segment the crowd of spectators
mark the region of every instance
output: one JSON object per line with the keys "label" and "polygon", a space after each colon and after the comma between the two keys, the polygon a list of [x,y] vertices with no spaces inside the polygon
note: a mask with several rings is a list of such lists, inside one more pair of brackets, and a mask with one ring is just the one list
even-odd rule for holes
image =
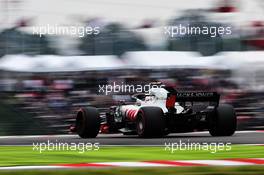
{"label": "crowd of spectators", "polygon": [[[217,91],[222,94],[222,101],[234,104],[240,113],[239,116],[244,120],[247,116],[249,120],[255,117],[256,113],[264,110],[260,105],[254,106],[256,110],[245,110],[256,105],[257,101],[263,100],[263,95],[257,94],[251,98],[251,102],[247,99],[248,97],[245,92],[242,93],[236,84],[229,80],[230,72],[226,70],[185,69],[172,69],[165,72],[162,70],[133,70],[127,71],[121,70],[117,70],[109,72],[90,72],[92,71],[83,72],[52,74],[30,75],[20,75],[20,79],[9,80],[10,84],[1,81],[0,85],[2,93],[10,94],[6,98],[12,101],[13,105],[22,110],[33,114],[40,121],[57,133],[67,133],[70,125],[73,124],[76,110],[81,107],[88,106],[96,106],[103,112],[112,105],[116,105],[122,101],[131,101],[130,95],[134,92],[112,92],[107,95],[99,91],[99,85],[110,85],[114,82],[118,84],[141,85],[148,84],[154,81],[160,81],[168,85],[173,86],[179,90],[197,91],[202,90]],[[255,121],[257,120],[252,120],[250,124],[254,123],[254,126],[262,124]]]}

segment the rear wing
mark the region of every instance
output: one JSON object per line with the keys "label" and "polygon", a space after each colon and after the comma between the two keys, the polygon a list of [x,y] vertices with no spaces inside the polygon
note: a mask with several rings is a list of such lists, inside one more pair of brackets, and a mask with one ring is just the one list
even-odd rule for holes
{"label": "rear wing", "polygon": [[186,101],[195,102],[219,102],[220,96],[217,92],[177,92],[176,95],[176,101],[179,102],[188,102]]}
{"label": "rear wing", "polygon": [[170,87],[165,87],[165,89],[169,92],[167,96],[166,105],[167,108],[174,108],[176,102],[211,102],[215,104],[215,106],[218,106],[220,98],[220,94],[216,92],[193,92],[189,91],[183,92],[177,92],[174,88]]}

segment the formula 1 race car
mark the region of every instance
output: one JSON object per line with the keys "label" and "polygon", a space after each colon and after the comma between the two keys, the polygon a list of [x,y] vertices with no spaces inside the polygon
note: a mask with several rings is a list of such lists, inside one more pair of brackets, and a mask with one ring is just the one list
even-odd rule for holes
{"label": "formula 1 race car", "polygon": [[93,138],[97,136],[100,130],[103,132],[116,133],[121,132],[124,134],[134,134],[140,137],[161,137],[171,133],[188,132],[208,130],[212,136],[230,136],[234,134],[237,122],[234,108],[230,105],[226,104],[219,104],[220,96],[217,92],[179,92],[171,87],[162,86],[158,88],[151,88],[147,94],[136,94],[131,97],[136,101],[132,104],[122,104],[110,107],[108,111],[104,115],[100,115],[99,110],[94,107],[88,107],[79,109],[77,113],[75,125],[73,130],[82,138]]}

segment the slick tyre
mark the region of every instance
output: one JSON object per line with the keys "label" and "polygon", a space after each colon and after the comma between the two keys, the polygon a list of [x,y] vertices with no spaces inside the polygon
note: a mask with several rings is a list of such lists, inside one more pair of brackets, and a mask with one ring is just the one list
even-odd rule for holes
{"label": "slick tyre", "polygon": [[231,136],[235,133],[237,125],[237,121],[235,111],[233,107],[233,106],[226,104],[220,104],[217,109],[216,108],[215,114],[210,117],[211,119],[209,131],[212,136]]}
{"label": "slick tyre", "polygon": [[98,135],[100,128],[100,118],[99,113],[97,109],[93,107],[85,107],[87,108],[82,108],[77,112],[76,123],[76,131],[78,135],[82,138],[94,138]]}
{"label": "slick tyre", "polygon": [[136,127],[137,133],[139,137],[145,137],[143,138],[154,137],[162,137],[164,134],[165,127],[164,114],[161,108],[157,107],[142,107],[139,111],[137,116]]}

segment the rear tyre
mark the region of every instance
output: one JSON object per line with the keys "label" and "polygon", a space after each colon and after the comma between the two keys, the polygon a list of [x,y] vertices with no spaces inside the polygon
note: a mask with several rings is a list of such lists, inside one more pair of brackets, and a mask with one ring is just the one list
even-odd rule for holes
{"label": "rear tyre", "polygon": [[76,131],[78,135],[82,138],[94,138],[98,135],[100,128],[100,118],[99,113],[97,109],[93,107],[85,107],[87,108],[82,108],[77,112],[76,123]]}
{"label": "rear tyre", "polygon": [[234,134],[236,130],[237,125],[237,121],[235,111],[233,107],[233,106],[226,104],[220,104],[216,110],[215,115],[210,116],[211,120],[209,131],[212,136],[230,136]]}
{"label": "rear tyre", "polygon": [[164,115],[164,114],[161,108],[157,107],[142,107],[139,111],[137,117],[136,127],[138,136],[141,137],[160,137],[164,135],[165,126]]}

